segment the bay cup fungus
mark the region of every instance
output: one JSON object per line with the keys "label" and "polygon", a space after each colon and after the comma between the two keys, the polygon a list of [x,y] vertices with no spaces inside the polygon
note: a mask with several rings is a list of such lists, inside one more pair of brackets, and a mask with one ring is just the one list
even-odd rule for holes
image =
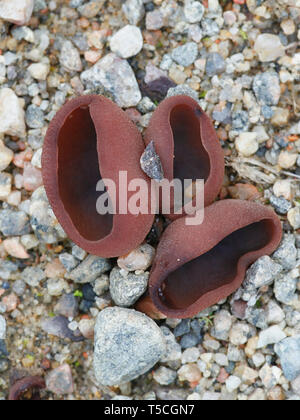
{"label": "bay cup fungus", "polygon": [[[116,214],[99,214],[96,204],[101,193],[96,191],[96,187],[101,179],[108,179],[114,181],[116,188],[116,206],[119,207],[119,189],[125,186],[120,184],[119,177],[120,171],[127,171],[127,183],[135,179],[141,179],[150,184],[149,179],[140,168],[140,158],[144,150],[144,145],[141,135],[136,127],[119,107],[107,98],[96,95],[87,95],[70,100],[60,110],[51,122],[45,138],[42,157],[42,169],[44,185],[49,201],[58,220],[70,238],[81,247],[92,254],[109,258],[127,254],[141,244],[150,230],[154,219],[153,214],[120,214],[116,208]],[[127,201],[136,193],[128,191]]]}
{"label": "bay cup fungus", "polygon": [[[227,297],[240,287],[245,275],[247,268],[261,256],[271,254],[279,245],[282,235],[281,222],[275,213],[267,207],[256,203],[238,200],[223,200],[215,203],[205,209],[205,216],[203,224],[196,226],[187,226],[184,218],[178,219],[168,226],[160,241],[150,275],[149,286],[149,294],[157,310],[171,318],[186,318],[191,317],[208,307]],[[143,299],[138,304],[139,310],[149,309],[149,301],[148,296],[143,309]]]}
{"label": "bay cup fungus", "polygon": [[[166,99],[158,106],[153,115],[145,134],[145,139],[146,145],[153,141],[155,149],[161,160],[165,178],[169,181],[176,179],[183,181],[189,179],[194,180],[204,180],[204,205],[207,206],[215,200],[221,188],[224,177],[224,155],[214,127],[210,119],[199,106],[195,100],[188,96],[183,95],[179,95]],[[177,215],[171,206],[171,213],[165,216],[172,220],[182,216],[182,214]],[[193,194],[190,195],[193,206],[195,205]]]}

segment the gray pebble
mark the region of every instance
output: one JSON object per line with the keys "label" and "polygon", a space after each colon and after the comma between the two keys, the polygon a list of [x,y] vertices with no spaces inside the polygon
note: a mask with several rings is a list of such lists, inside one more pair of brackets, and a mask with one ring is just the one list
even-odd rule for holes
{"label": "gray pebble", "polygon": [[196,60],[198,56],[198,45],[194,42],[188,42],[186,44],[176,48],[173,50],[171,55],[173,60],[178,64],[187,67],[194,63]]}
{"label": "gray pebble", "polygon": [[18,270],[18,265],[10,261],[1,259],[0,262],[0,275],[1,279],[5,280],[9,280],[11,278],[12,274]]}
{"label": "gray pebble", "polygon": [[288,305],[292,303],[297,297],[296,292],[295,294],[297,287],[297,280],[288,275],[285,276],[280,278],[275,281],[274,289],[274,293],[277,300],[278,301]]}
{"label": "gray pebble", "polygon": [[210,53],[207,58],[206,65],[206,74],[210,77],[215,76],[213,75],[221,74],[225,69],[225,61],[221,55],[217,53]]}
{"label": "gray pebble", "polygon": [[37,106],[32,104],[31,106],[30,104],[26,111],[26,122],[29,127],[34,129],[43,128],[45,122],[44,121],[44,114],[42,110],[38,107]]}
{"label": "gray pebble", "polygon": [[253,264],[247,272],[245,282],[245,287],[252,287],[257,289],[261,287],[271,285],[277,275],[281,273],[282,269],[281,265],[277,264],[268,256],[263,256]]}
{"label": "gray pebble", "polygon": [[183,336],[180,341],[181,348],[184,349],[190,348],[196,346],[200,341],[196,334],[192,333],[188,333]]}
{"label": "gray pebble", "polygon": [[13,283],[12,288],[13,292],[18,296],[22,296],[25,292],[26,288],[26,284],[23,280],[19,279],[20,280],[17,280]]}
{"label": "gray pebble", "polygon": [[254,77],[253,86],[253,90],[259,103],[262,105],[273,106],[278,104],[280,96],[280,82],[277,73],[273,72],[266,72],[258,74]]}
{"label": "gray pebble", "polygon": [[85,250],[76,245],[75,244],[72,248],[72,255],[77,259],[81,261],[85,258],[87,254]]}
{"label": "gray pebble", "polygon": [[179,337],[190,332],[190,320],[188,319],[184,319],[175,327],[174,331],[174,335],[175,337]]}
{"label": "gray pebble", "polygon": [[289,270],[293,269],[296,265],[297,255],[297,249],[295,245],[295,241],[296,241],[295,237],[292,235],[286,235],[283,239],[283,240],[280,246],[277,250],[273,255],[274,259],[280,264],[282,265],[284,269]]}
{"label": "gray pebble", "polygon": [[22,278],[25,283],[32,287],[37,287],[40,283],[40,282],[46,278],[46,276],[43,270],[39,267],[27,267],[22,273]]}
{"label": "gray pebble", "polygon": [[295,336],[287,338],[282,341],[278,344],[275,345],[275,351],[279,358],[283,369],[284,375],[287,379],[291,381],[296,379],[300,374],[300,335]]}
{"label": "gray pebble", "polygon": [[14,211],[9,209],[0,210],[0,230],[4,236],[19,236],[30,233],[31,230],[28,217],[23,211]]}
{"label": "gray pebble", "polygon": [[148,283],[149,273],[145,273],[138,275],[132,274],[134,273],[129,273],[124,276],[121,273],[121,269],[115,268],[111,271],[110,278],[110,293],[113,300],[118,306],[125,307],[130,307],[143,295],[147,288]]}
{"label": "gray pebble", "polygon": [[195,100],[198,101],[198,93],[194,90],[189,87],[190,86],[184,85],[178,85],[178,86],[171,88],[168,90],[167,97],[170,97],[178,95],[186,95],[191,97]]}
{"label": "gray pebble", "polygon": [[62,264],[66,269],[69,272],[75,268],[78,265],[79,261],[72,255],[68,253],[64,253],[59,255],[59,259]]}
{"label": "gray pebble", "polygon": [[132,380],[145,373],[155,365],[166,350],[166,346],[164,336],[159,328],[154,321],[138,311],[115,307],[105,309],[98,315],[95,328],[95,338],[94,369],[96,378],[100,385],[118,385]]}
{"label": "gray pebble", "polygon": [[67,275],[66,277],[72,280],[77,283],[83,284],[85,283],[89,283],[93,281],[102,274],[109,270],[111,267],[111,263],[107,259],[91,255],[89,255],[86,259]]}
{"label": "gray pebble", "polygon": [[92,89],[103,88],[112,95],[117,104],[121,107],[132,107],[137,105],[140,101],[142,97],[134,72],[127,61],[118,57],[115,53],[109,53],[101,59],[92,67],[81,74],[81,79],[87,88]]}
{"label": "gray pebble", "polygon": [[143,0],[126,0],[124,4],[122,5],[122,9],[125,15],[129,22],[133,25],[137,25],[145,15],[145,10],[143,2]]}
{"label": "gray pebble", "polygon": [[273,195],[271,195],[270,198],[270,202],[273,207],[278,214],[284,215],[288,213],[288,212],[292,207],[292,203],[284,198],[282,197],[277,197]]}

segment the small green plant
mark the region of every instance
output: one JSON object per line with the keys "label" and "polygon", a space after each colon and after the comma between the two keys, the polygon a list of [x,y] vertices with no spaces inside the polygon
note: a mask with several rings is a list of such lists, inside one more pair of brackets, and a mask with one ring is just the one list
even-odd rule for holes
{"label": "small green plant", "polygon": [[74,293],[75,298],[76,297],[83,298],[83,294],[82,291],[78,290],[77,289]]}

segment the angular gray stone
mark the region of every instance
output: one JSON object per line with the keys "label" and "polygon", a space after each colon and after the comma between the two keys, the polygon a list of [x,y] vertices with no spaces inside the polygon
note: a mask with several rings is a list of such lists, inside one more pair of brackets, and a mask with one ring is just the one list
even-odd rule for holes
{"label": "angular gray stone", "polygon": [[25,283],[32,287],[37,287],[40,283],[40,282],[46,278],[46,276],[43,270],[39,267],[27,267],[22,273],[22,278]]}
{"label": "angular gray stone", "polygon": [[53,370],[46,376],[46,383],[47,389],[55,394],[60,395],[72,394],[74,390],[74,386],[71,368],[68,364],[64,364]]}
{"label": "angular gray stone", "polygon": [[144,152],[141,157],[140,162],[142,170],[152,179],[156,181],[161,182],[164,178],[164,174],[162,164],[159,155],[156,153],[155,148],[154,141],[151,141],[146,148]]}
{"label": "angular gray stone", "polygon": [[284,374],[287,379],[291,381],[295,380],[300,374],[300,335],[295,336],[287,338],[275,345],[275,351],[280,359],[281,364]]}
{"label": "angular gray stone", "polygon": [[173,50],[171,55],[173,60],[180,65],[187,67],[194,63],[198,56],[198,45],[194,42],[189,42],[179,47],[178,47]]}
{"label": "angular gray stone", "polygon": [[226,66],[225,61],[221,55],[215,52],[216,53],[210,53],[207,58],[206,65],[206,74],[210,77],[220,73],[224,72]]}
{"label": "angular gray stone", "polygon": [[173,87],[168,90],[167,97],[170,97],[178,95],[185,95],[189,96],[195,100],[198,101],[199,97],[197,92],[186,85],[179,85],[175,87]]}
{"label": "angular gray stone", "polygon": [[78,265],[79,261],[72,255],[68,253],[63,253],[59,255],[59,259],[62,264],[66,269],[66,270],[70,272],[72,270]]}
{"label": "angular gray stone", "polygon": [[280,81],[278,76],[276,72],[270,71],[268,72],[260,73],[255,76],[253,82],[253,90],[259,103],[262,105],[266,105],[273,106],[278,104],[280,97],[281,90],[280,89]]}
{"label": "angular gray stone", "polygon": [[112,95],[117,104],[121,107],[134,107],[139,103],[142,97],[133,71],[129,64],[126,60],[119,58],[115,53],[110,53],[98,61],[92,68],[85,71],[81,74],[81,81],[90,89],[95,89],[102,87]]}
{"label": "angular gray stone", "polygon": [[77,49],[72,43],[71,41],[67,40],[63,42],[61,49],[61,53],[59,59],[60,59],[60,63],[65,69],[66,70],[70,72],[80,72],[82,69],[82,63],[80,57],[79,51]]}
{"label": "angular gray stone", "polygon": [[111,262],[107,259],[91,255],[89,255],[86,259],[67,275],[65,276],[77,283],[83,284],[92,282],[93,281],[102,274],[103,274],[111,268]]}
{"label": "angular gray stone", "polygon": [[122,5],[122,9],[126,17],[131,24],[136,25],[141,21],[145,14],[145,10],[143,2],[143,0],[126,0],[124,4]]}
{"label": "angular gray stone", "polygon": [[170,330],[170,329],[162,325],[161,330],[165,338],[166,344],[166,349],[164,353],[162,355],[160,359],[160,363],[165,363],[177,361],[181,359],[181,357],[182,353],[180,344],[176,341],[176,339],[174,335]]}
{"label": "angular gray stone", "polygon": [[0,340],[4,340],[6,337],[6,322],[5,318],[1,315],[0,316]]}
{"label": "angular gray stone", "polygon": [[288,274],[288,275],[281,277],[275,281],[274,289],[274,293],[277,300],[278,301],[287,305],[291,304],[297,297],[296,292],[295,294],[297,287],[297,279],[293,278]]}
{"label": "angular gray stone", "polygon": [[275,279],[282,271],[281,265],[277,264],[268,256],[263,256],[256,261],[250,268],[247,272],[245,282],[245,287],[262,288],[260,287],[271,285]]}
{"label": "angular gray stone", "polygon": [[154,321],[141,313],[133,310],[122,308],[115,307],[111,308],[107,308],[100,312],[97,318],[95,331],[94,373],[99,384],[112,386],[119,385],[132,380],[145,373],[155,365],[166,350],[166,346],[164,336],[159,328]]}
{"label": "angular gray stone", "polygon": [[279,326],[273,326],[260,332],[259,337],[259,339],[257,345],[257,349],[263,348],[271,344],[275,344],[281,341],[285,338],[286,338],[286,335]]}
{"label": "angular gray stone", "polygon": [[147,288],[148,283],[149,273],[145,273],[138,275],[131,273],[129,273],[124,276],[121,274],[121,270],[115,267],[110,274],[110,293],[113,300],[118,306],[125,307],[130,307],[143,295]]}
{"label": "angular gray stone", "polygon": [[21,211],[14,211],[9,209],[5,209],[0,211],[0,230],[4,236],[19,236],[30,233],[31,230],[30,226],[29,219],[25,212]]}
{"label": "angular gray stone", "polygon": [[287,214],[292,207],[292,203],[284,198],[285,197],[277,197],[273,195],[271,195],[270,198],[270,203],[278,214],[285,215]]}
{"label": "angular gray stone", "polygon": [[289,270],[293,269],[296,265],[297,255],[297,249],[295,245],[295,236],[291,235],[286,235],[277,251],[273,254],[273,258],[280,264],[281,264],[284,269]]}

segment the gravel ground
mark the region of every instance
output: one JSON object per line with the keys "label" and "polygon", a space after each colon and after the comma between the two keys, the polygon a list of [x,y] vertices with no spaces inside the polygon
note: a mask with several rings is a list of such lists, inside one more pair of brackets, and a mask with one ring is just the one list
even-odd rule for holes
{"label": "gravel ground", "polygon": [[[35,374],[45,377],[47,386],[42,398],[76,400],[91,399],[286,400],[300,399],[300,284],[299,278],[300,244],[300,92],[299,85],[300,63],[300,0],[205,0],[201,1],[145,0],[0,0],[0,7],[0,276],[0,399],[6,399],[14,377]],[[128,257],[110,261],[89,255],[68,240],[49,206],[42,184],[40,159],[44,136],[49,122],[67,98],[90,92],[104,94],[119,104],[142,130],[147,127],[152,112],[166,95],[185,93],[194,97],[213,119],[226,156],[227,172],[221,196],[259,201],[273,207],[283,222],[284,238],[280,248],[271,257],[262,257],[249,269],[244,284],[233,296],[189,320],[168,319],[155,322],[129,308],[145,290],[156,246],[155,235],[149,235],[148,243]],[[136,357],[124,364],[124,355],[131,348],[139,348]],[[94,328],[96,319],[95,362],[93,368]],[[97,385],[94,372],[103,383]],[[111,341],[120,346],[106,345]]]}

